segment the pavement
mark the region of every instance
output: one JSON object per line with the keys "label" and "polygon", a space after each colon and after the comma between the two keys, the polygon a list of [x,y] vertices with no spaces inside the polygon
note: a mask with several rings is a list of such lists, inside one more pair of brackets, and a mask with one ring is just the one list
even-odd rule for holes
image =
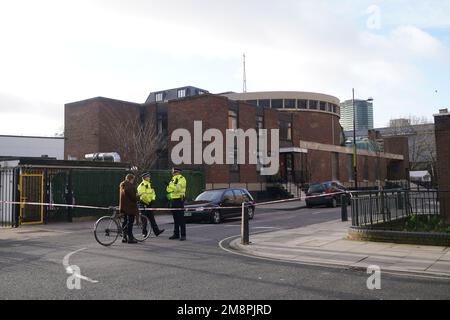
{"label": "pavement", "polygon": [[250,238],[251,244],[247,246],[242,245],[239,238],[235,239],[229,243],[229,248],[236,252],[251,256],[304,264],[339,267],[348,269],[365,270],[372,265],[379,266],[383,271],[450,278],[450,247],[426,246],[371,242],[347,240],[347,231],[351,224],[337,220],[321,223],[292,229],[254,234]]}

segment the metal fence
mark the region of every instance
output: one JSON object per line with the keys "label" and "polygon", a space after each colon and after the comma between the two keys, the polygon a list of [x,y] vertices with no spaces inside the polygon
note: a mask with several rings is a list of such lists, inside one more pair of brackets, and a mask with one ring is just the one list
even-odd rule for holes
{"label": "metal fence", "polygon": [[445,191],[429,190],[423,191],[397,190],[395,191],[383,191],[361,192],[354,193],[351,200],[351,213],[353,226],[370,226],[394,221],[408,217],[412,215],[439,215],[442,205],[448,201],[450,197],[450,191]]}
{"label": "metal fence", "polygon": [[[17,170],[13,169],[2,169],[0,172],[0,200],[12,202],[17,201],[18,193],[17,195],[18,175]],[[10,227],[17,226],[18,222],[17,216],[18,218],[17,206],[12,204],[4,203],[0,203],[0,227]]]}

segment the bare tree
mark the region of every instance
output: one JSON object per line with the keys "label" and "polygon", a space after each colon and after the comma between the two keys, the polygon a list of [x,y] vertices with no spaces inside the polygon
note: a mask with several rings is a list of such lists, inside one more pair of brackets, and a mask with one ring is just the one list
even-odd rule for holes
{"label": "bare tree", "polygon": [[143,114],[141,109],[134,113],[124,113],[116,110],[108,109],[104,115],[105,121],[102,122],[102,126],[108,129],[111,134],[110,140],[115,151],[119,153],[123,161],[130,163],[136,170],[139,173],[153,168],[157,161],[160,153],[165,150],[164,135],[158,130],[158,126],[155,117]]}
{"label": "bare tree", "polygon": [[427,119],[428,118],[411,116],[407,118],[398,120],[392,120],[390,124],[391,135],[403,135],[408,136],[410,164],[410,168],[412,171],[425,170],[429,170],[434,182],[436,177],[436,160],[437,162],[434,129],[432,122]]}

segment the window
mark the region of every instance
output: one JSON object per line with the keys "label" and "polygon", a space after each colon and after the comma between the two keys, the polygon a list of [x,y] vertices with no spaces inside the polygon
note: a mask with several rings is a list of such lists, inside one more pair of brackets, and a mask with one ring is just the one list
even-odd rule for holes
{"label": "window", "polygon": [[226,191],[223,197],[223,202],[226,203],[230,204],[234,204],[235,200],[233,192],[231,190],[227,190],[229,191]]}
{"label": "window", "polygon": [[257,116],[256,119],[256,127],[257,131],[258,131],[264,128],[264,117],[262,116]]}
{"label": "window", "polygon": [[186,97],[186,89],[179,89],[177,93],[178,98],[182,98]]}
{"label": "window", "polygon": [[167,134],[168,130],[167,114],[158,114],[157,117],[157,126],[158,134]]}
{"label": "window", "polygon": [[320,101],[320,110],[325,111],[326,111],[327,103],[322,101]]}
{"label": "window", "polygon": [[309,109],[316,110],[317,110],[318,101],[313,100],[309,100]]}
{"label": "window", "polygon": [[163,100],[163,93],[157,93],[155,97],[156,102],[162,102]]}
{"label": "window", "polygon": [[290,121],[281,120],[279,123],[280,129],[280,139],[283,140],[288,141],[292,141],[292,122]]}
{"label": "window", "polygon": [[229,111],[228,120],[228,129],[238,129],[237,114],[237,112],[232,110]]}
{"label": "window", "polygon": [[283,107],[283,100],[281,99],[276,99],[272,100],[272,108],[275,109],[282,109]]}
{"label": "window", "polygon": [[308,101],[306,100],[299,100],[297,101],[298,103],[298,109],[307,109],[307,107]]}
{"label": "window", "polygon": [[247,100],[246,102],[253,105],[257,105],[257,100]]}
{"label": "window", "polygon": [[236,203],[237,204],[241,205],[244,201],[243,195],[242,194],[240,190],[234,190],[235,199]]}
{"label": "window", "polygon": [[[258,137],[260,136],[262,128],[263,130],[264,128],[264,116],[260,115],[259,114],[256,118],[256,128]],[[261,170],[261,166],[259,162],[260,158],[259,159],[260,147],[259,142],[258,140],[257,148],[258,162],[257,167],[257,171],[260,172]]]}
{"label": "window", "polygon": [[332,111],[333,113],[337,113],[337,107],[334,103],[332,106]]}
{"label": "window", "polygon": [[206,93],[203,91],[199,90],[198,93],[198,95],[203,95]]}
{"label": "window", "polygon": [[259,106],[262,107],[266,108],[270,108],[270,100],[259,100]]}
{"label": "window", "polygon": [[294,99],[286,99],[285,102],[285,108],[290,109],[295,109],[296,107],[296,100]]}

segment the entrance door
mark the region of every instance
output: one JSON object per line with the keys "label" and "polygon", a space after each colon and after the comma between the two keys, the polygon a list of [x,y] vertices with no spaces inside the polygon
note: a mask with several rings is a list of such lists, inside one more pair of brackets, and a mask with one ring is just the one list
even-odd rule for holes
{"label": "entrance door", "polygon": [[20,204],[20,224],[43,224],[43,218],[44,208],[43,204],[44,197],[44,178],[43,174],[21,174],[20,177],[19,192],[20,190],[20,202],[33,203],[38,203],[41,205],[36,205]]}
{"label": "entrance door", "polygon": [[280,154],[280,174],[283,182],[289,182],[293,181],[293,162],[294,164],[293,158],[293,154],[291,153],[282,153],[284,154]]}

